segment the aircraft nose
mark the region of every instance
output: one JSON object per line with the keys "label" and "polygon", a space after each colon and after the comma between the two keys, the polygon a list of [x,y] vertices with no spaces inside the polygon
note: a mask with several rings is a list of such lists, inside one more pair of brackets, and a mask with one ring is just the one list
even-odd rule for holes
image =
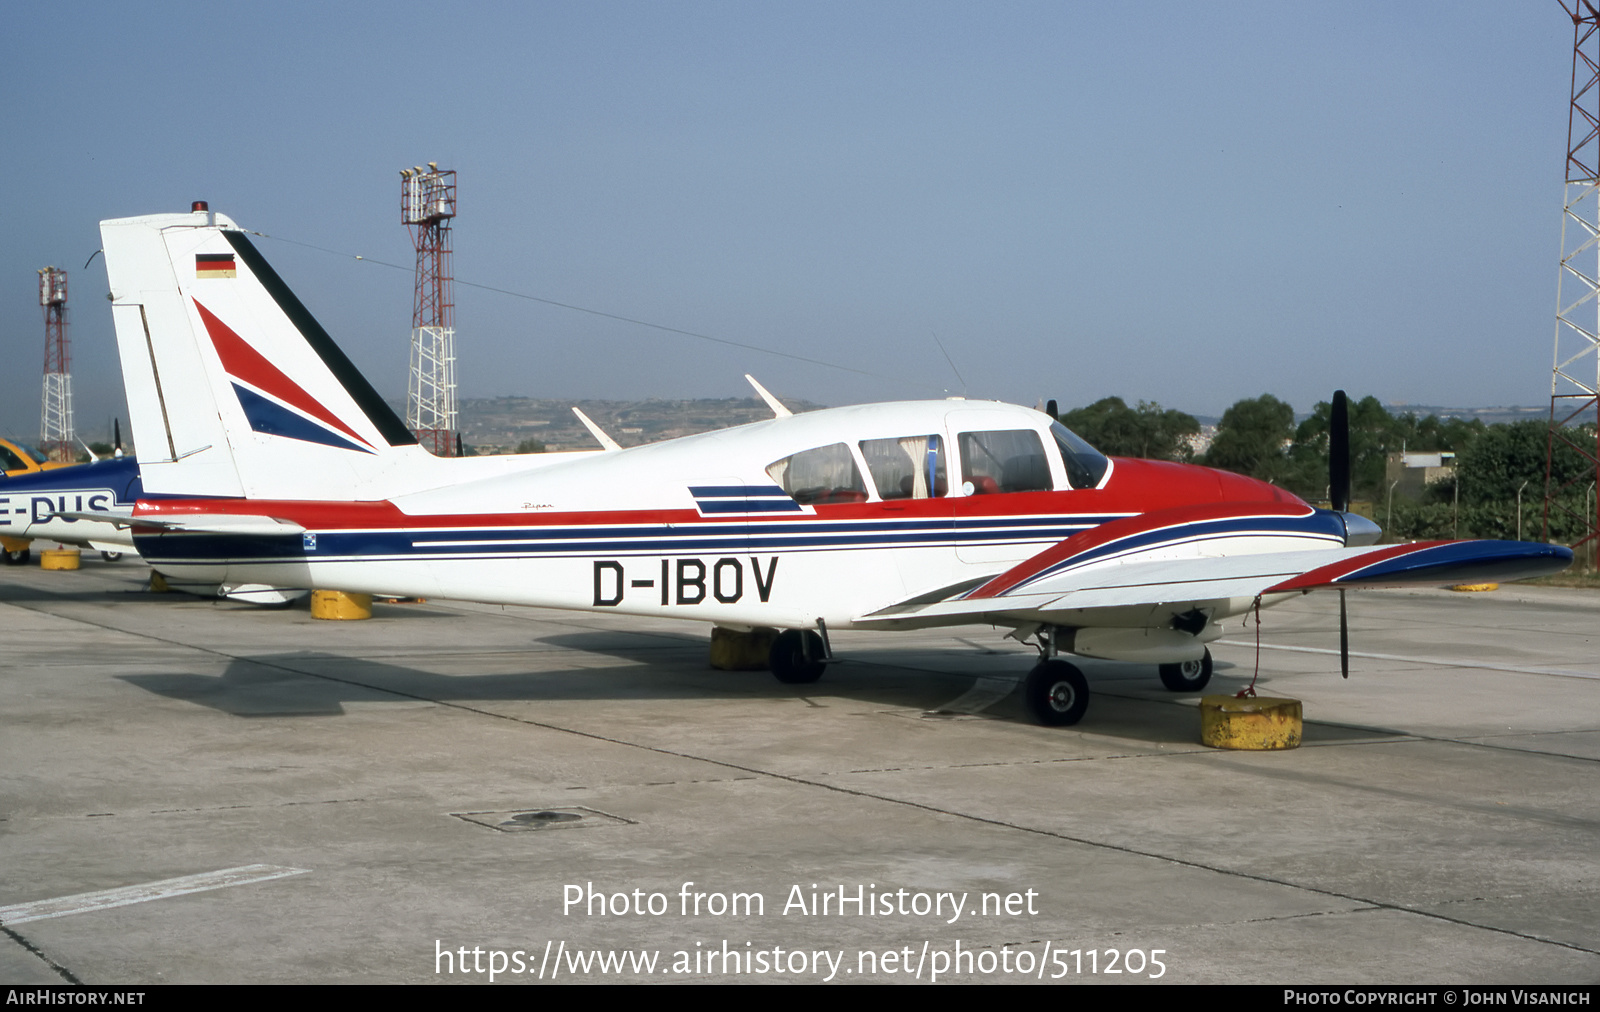
{"label": "aircraft nose", "polygon": [[1383,534],[1382,528],[1373,521],[1353,512],[1342,512],[1338,514],[1345,523],[1347,547],[1358,547],[1376,544],[1381,538]]}

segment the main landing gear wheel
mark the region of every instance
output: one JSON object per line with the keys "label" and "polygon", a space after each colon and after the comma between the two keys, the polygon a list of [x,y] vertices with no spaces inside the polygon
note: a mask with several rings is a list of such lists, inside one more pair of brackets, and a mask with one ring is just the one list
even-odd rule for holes
{"label": "main landing gear wheel", "polygon": [[772,672],[779,681],[789,684],[803,684],[815,682],[820,678],[826,666],[823,640],[817,633],[807,630],[785,630],[775,638],[769,654],[769,665]]}
{"label": "main landing gear wheel", "polygon": [[1090,694],[1085,678],[1075,666],[1058,658],[1041,662],[1030,671],[1024,684],[1024,693],[1027,704],[1040,723],[1049,726],[1069,726],[1079,722],[1087,709]]}
{"label": "main landing gear wheel", "polygon": [[119,561],[122,557],[124,553],[117,551],[101,551],[101,556],[103,560],[109,563],[114,563]]}
{"label": "main landing gear wheel", "polygon": [[1199,692],[1209,683],[1213,669],[1213,660],[1208,648],[1201,659],[1169,664],[1159,665],[1159,676],[1164,686],[1174,692]]}
{"label": "main landing gear wheel", "polygon": [[18,550],[9,550],[5,551],[5,565],[23,565],[28,563],[31,558],[31,549],[26,548]]}

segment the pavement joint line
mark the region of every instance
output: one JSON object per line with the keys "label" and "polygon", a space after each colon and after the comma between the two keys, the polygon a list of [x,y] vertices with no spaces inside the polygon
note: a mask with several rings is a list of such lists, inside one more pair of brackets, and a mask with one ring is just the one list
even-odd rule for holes
{"label": "pavement joint line", "polygon": [[[345,684],[485,716],[677,758],[707,763],[787,782],[1021,832],[1235,878],[1268,884],[1398,912],[1599,956],[1600,949],[1507,928],[1480,923],[1398,903],[1376,900],[1332,889],[1295,882],[1260,873],[1231,868],[1034,826],[1029,826],[967,812],[956,812],[926,803],[861,790],[637,742],[479,708],[325,674],[316,674],[261,660],[236,656],[214,648],[183,643],[144,632],[123,630],[75,616],[68,620],[100,627],[238,661],[247,660],[290,673]],[[26,603],[22,608],[52,615]],[[1285,648],[1311,651],[1315,648]]]}
{"label": "pavement joint line", "polygon": [[275,802],[267,805],[257,804],[235,804],[149,810],[146,815],[179,814],[266,808],[279,808],[318,805],[360,803],[383,803],[392,801],[407,800],[412,796],[396,798],[376,798],[366,797],[344,798],[324,798]]}
{"label": "pavement joint line", "polygon": [[19,933],[0,923],[0,932],[10,938],[20,946],[43,962],[66,982],[75,985],[81,985],[83,982],[70,972],[67,968],[56,962],[30,941]]}
{"label": "pavement joint line", "polygon": [[[1350,657],[1473,669],[1529,674],[1547,675],[1594,680],[1600,680],[1600,674],[1595,673],[1523,666],[1516,666],[1466,660],[1385,654],[1367,652],[1349,651]],[[1261,643],[1260,649],[1339,656],[1340,651],[1336,649]],[[1257,645],[1251,641],[1220,639],[1216,643],[1249,649],[1254,649]]]}
{"label": "pavement joint line", "polygon": [[250,884],[309,873],[309,869],[254,864],[129,886],[27,902],[0,907],[0,924],[9,927],[35,921],[113,908],[227,887]]}

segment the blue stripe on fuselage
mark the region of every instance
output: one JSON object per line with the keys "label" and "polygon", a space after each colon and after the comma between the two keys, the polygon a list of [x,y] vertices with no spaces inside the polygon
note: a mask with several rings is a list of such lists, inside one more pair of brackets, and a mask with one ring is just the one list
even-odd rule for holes
{"label": "blue stripe on fuselage", "polygon": [[1117,517],[1076,516],[874,521],[668,525],[621,527],[366,530],[358,531],[317,531],[317,549],[305,551],[300,537],[175,532],[135,537],[141,553],[153,561],[226,560],[301,560],[367,558],[409,559],[499,557],[545,557],[644,554],[703,554],[711,552],[798,551],[882,547],[945,547],[1056,542]]}

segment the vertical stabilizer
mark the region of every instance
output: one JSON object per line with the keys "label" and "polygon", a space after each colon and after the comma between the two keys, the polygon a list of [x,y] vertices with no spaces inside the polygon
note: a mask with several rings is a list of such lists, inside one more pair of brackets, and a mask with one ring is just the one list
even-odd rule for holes
{"label": "vertical stabilizer", "polygon": [[244,233],[227,218],[202,209],[189,213],[110,220],[101,223],[120,356],[146,490],[155,493],[285,499],[382,499],[396,463],[435,459],[417,447],[415,438],[271,268]]}

